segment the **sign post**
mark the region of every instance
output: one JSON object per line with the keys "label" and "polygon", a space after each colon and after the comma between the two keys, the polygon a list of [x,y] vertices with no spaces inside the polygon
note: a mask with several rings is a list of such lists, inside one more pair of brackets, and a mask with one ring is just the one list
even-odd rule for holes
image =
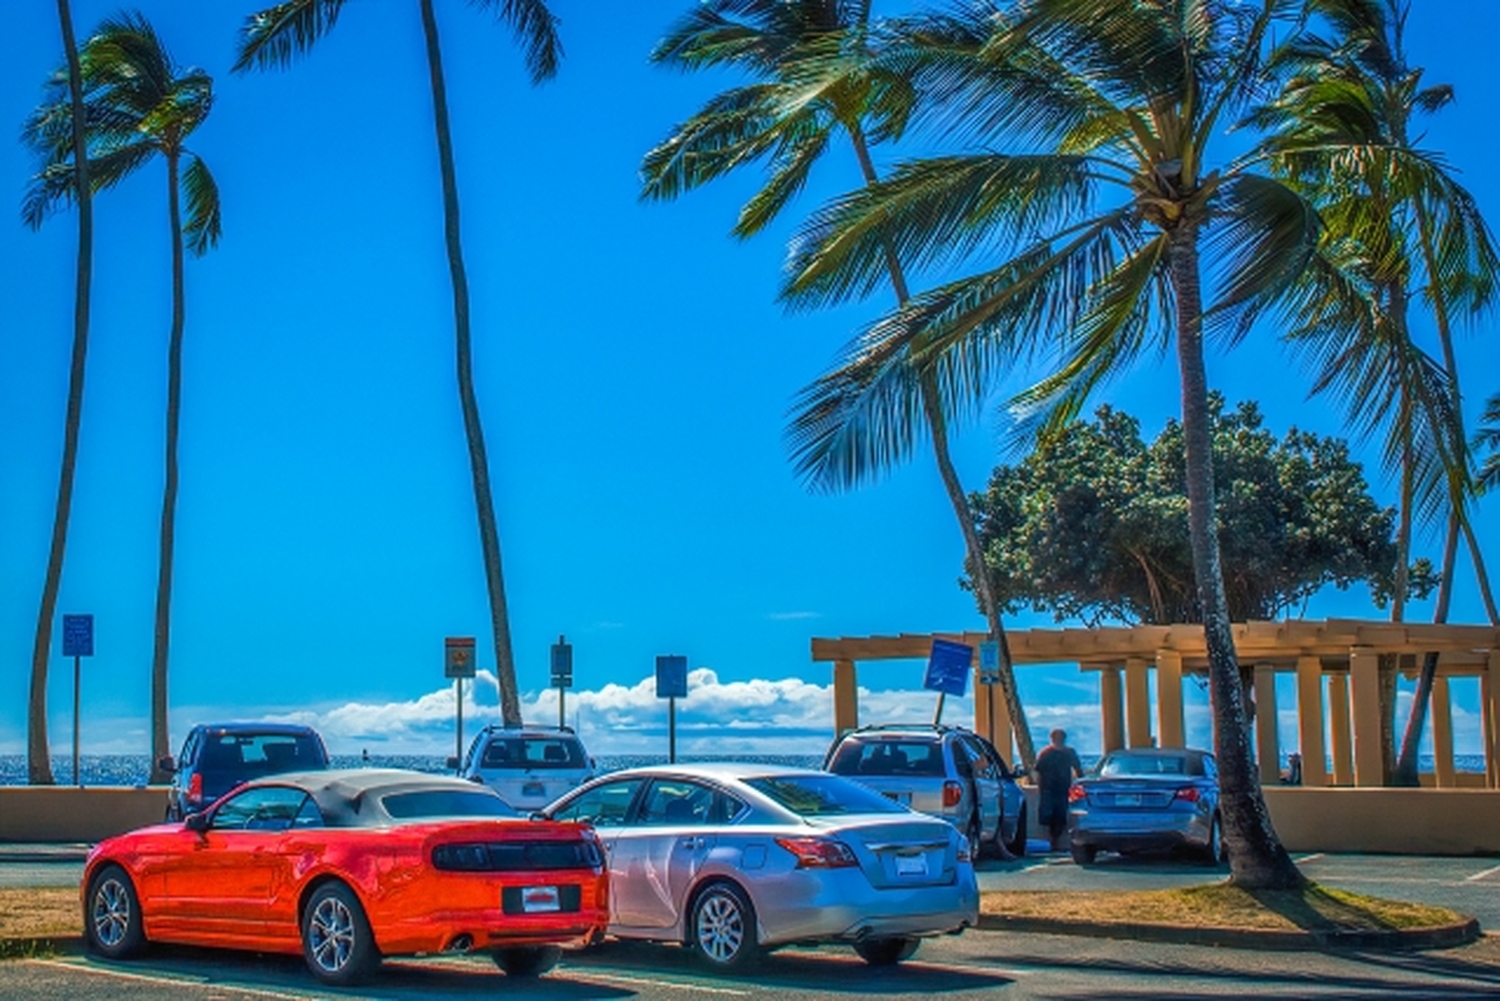
{"label": "sign post", "polygon": [[935,727],[940,724],[946,696],[951,694],[962,698],[965,693],[974,653],[973,648],[967,645],[934,638],[923,684],[924,688],[939,692],[933,723]]}
{"label": "sign post", "polygon": [[64,614],[63,619],[63,655],[74,657],[72,760],[74,782],[79,788],[83,786],[80,767],[80,713],[81,657],[94,655],[93,614]]}
{"label": "sign post", "polygon": [[558,713],[559,729],[565,728],[565,692],[572,684],[572,646],[565,641],[565,637],[560,633],[557,643],[551,646],[551,671],[552,683],[558,690],[559,708]]}
{"label": "sign post", "polygon": [[[992,745],[996,743],[995,722],[995,709],[994,690],[999,681],[999,643],[992,640],[981,643],[979,647],[980,666],[979,679],[981,685],[984,689],[987,702],[988,738]],[[1008,746],[1004,753],[1008,761],[1010,753]]]}
{"label": "sign post", "polygon": [[462,768],[463,746],[463,680],[467,678],[471,679],[475,677],[475,639],[471,637],[447,637],[445,641],[445,677],[455,680],[456,715],[456,758]]}
{"label": "sign post", "polygon": [[656,657],[656,697],[669,699],[669,762],[674,764],[676,759],[675,720],[675,702],[677,698],[685,698],[687,694],[687,660],[685,656],[665,655]]}

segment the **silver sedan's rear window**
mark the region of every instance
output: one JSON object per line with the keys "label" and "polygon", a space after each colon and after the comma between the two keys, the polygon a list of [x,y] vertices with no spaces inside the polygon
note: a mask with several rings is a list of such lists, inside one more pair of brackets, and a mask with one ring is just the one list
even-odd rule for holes
{"label": "silver sedan's rear window", "polygon": [[1099,776],[1106,778],[1130,776],[1147,776],[1170,775],[1203,776],[1203,771],[1200,759],[1184,755],[1112,753],[1100,763]]}
{"label": "silver sedan's rear window", "polygon": [[745,779],[745,784],[801,817],[845,814],[908,813],[907,808],[864,786],[832,775],[820,776],[786,775]]}

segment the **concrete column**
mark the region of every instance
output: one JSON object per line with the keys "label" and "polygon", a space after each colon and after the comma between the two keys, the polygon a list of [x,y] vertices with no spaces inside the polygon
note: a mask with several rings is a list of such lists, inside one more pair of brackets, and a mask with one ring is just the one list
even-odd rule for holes
{"label": "concrete column", "polygon": [[1277,709],[1274,666],[1268,663],[1256,663],[1254,670],[1254,686],[1257,753],[1260,780],[1262,784],[1276,785],[1280,781]]}
{"label": "concrete column", "polygon": [[1121,674],[1119,667],[1111,665],[1103,668],[1100,673],[1100,693],[1101,705],[1103,750],[1107,752],[1124,747],[1124,729]]}
{"label": "concrete column", "polygon": [[1481,686],[1483,717],[1483,744],[1486,756],[1486,772],[1489,788],[1500,788],[1500,651],[1491,650],[1488,655],[1487,670],[1483,678]]}
{"label": "concrete column", "polygon": [[1451,714],[1451,699],[1449,681],[1446,676],[1436,676],[1433,681],[1429,711],[1430,715],[1434,749],[1435,768],[1434,781],[1438,788],[1450,788],[1456,786]]}
{"label": "concrete column", "polygon": [[848,660],[839,660],[834,663],[833,679],[834,697],[834,723],[836,735],[858,727],[858,699],[855,662]]}
{"label": "concrete column", "polygon": [[1330,729],[1333,773],[1333,784],[1341,786],[1350,786],[1354,782],[1348,675],[1341,673],[1329,674]]}
{"label": "concrete column", "polygon": [[1352,647],[1350,653],[1350,681],[1352,708],[1354,755],[1354,780],[1356,786],[1380,787],[1384,782],[1384,750],[1381,745],[1379,655],[1370,647]]}
{"label": "concrete column", "polygon": [[1151,746],[1150,708],[1148,663],[1144,658],[1132,657],[1127,660],[1125,670],[1125,687],[1128,745],[1132,748],[1143,748]]}
{"label": "concrete column", "polygon": [[1185,733],[1182,692],[1182,657],[1176,650],[1159,650],[1156,659],[1158,687],[1158,729],[1160,747],[1180,748],[1185,746]]}
{"label": "concrete column", "polygon": [[1299,740],[1302,759],[1302,780],[1304,785],[1316,787],[1326,786],[1328,780],[1325,749],[1322,669],[1320,657],[1303,655],[1297,662]]}

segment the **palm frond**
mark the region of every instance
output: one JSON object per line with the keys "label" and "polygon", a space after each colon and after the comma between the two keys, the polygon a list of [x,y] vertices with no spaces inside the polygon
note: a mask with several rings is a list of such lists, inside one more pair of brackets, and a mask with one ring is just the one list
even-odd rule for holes
{"label": "palm frond", "polygon": [[560,20],[551,12],[544,0],[470,0],[476,6],[493,11],[501,22],[511,28],[515,40],[521,49],[526,67],[534,84],[543,82],[555,77],[564,55],[559,32]]}
{"label": "palm frond", "polygon": [[345,0],[287,0],[249,16],[240,30],[233,72],[284,67],[306,52],[335,26]]}
{"label": "palm frond", "polygon": [[1471,446],[1475,452],[1487,452],[1483,459],[1479,474],[1479,482],[1486,491],[1500,489],[1500,393],[1489,398],[1479,427]]}
{"label": "palm frond", "polygon": [[672,200],[687,191],[725,175],[774,151],[779,141],[776,132],[780,91],[774,84],[755,84],[726,91],[711,98],[696,115],[676,127],[668,138],[645,155],[640,171],[643,200]]}
{"label": "palm frond", "polygon": [[188,154],[188,163],[181,176],[181,188],[185,203],[186,215],[184,234],[187,248],[198,257],[217,245],[222,227],[219,192],[215,180],[201,158],[194,154]]}
{"label": "palm frond", "polygon": [[1242,174],[1226,179],[1216,200],[1214,224],[1206,234],[1204,247],[1210,273],[1220,278],[1218,296],[1205,312],[1205,323],[1216,323],[1222,318],[1237,320],[1228,327],[1232,344],[1247,333],[1249,324],[1268,303],[1282,296],[1307,267],[1318,246],[1322,225],[1312,204],[1280,181],[1251,174]]}

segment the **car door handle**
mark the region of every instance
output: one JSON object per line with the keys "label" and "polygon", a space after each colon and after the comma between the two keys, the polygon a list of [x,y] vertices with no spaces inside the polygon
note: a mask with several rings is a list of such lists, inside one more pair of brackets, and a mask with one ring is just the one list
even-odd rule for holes
{"label": "car door handle", "polygon": [[680,846],[689,849],[695,849],[701,847],[702,843],[702,839],[695,837],[686,837],[680,840]]}

